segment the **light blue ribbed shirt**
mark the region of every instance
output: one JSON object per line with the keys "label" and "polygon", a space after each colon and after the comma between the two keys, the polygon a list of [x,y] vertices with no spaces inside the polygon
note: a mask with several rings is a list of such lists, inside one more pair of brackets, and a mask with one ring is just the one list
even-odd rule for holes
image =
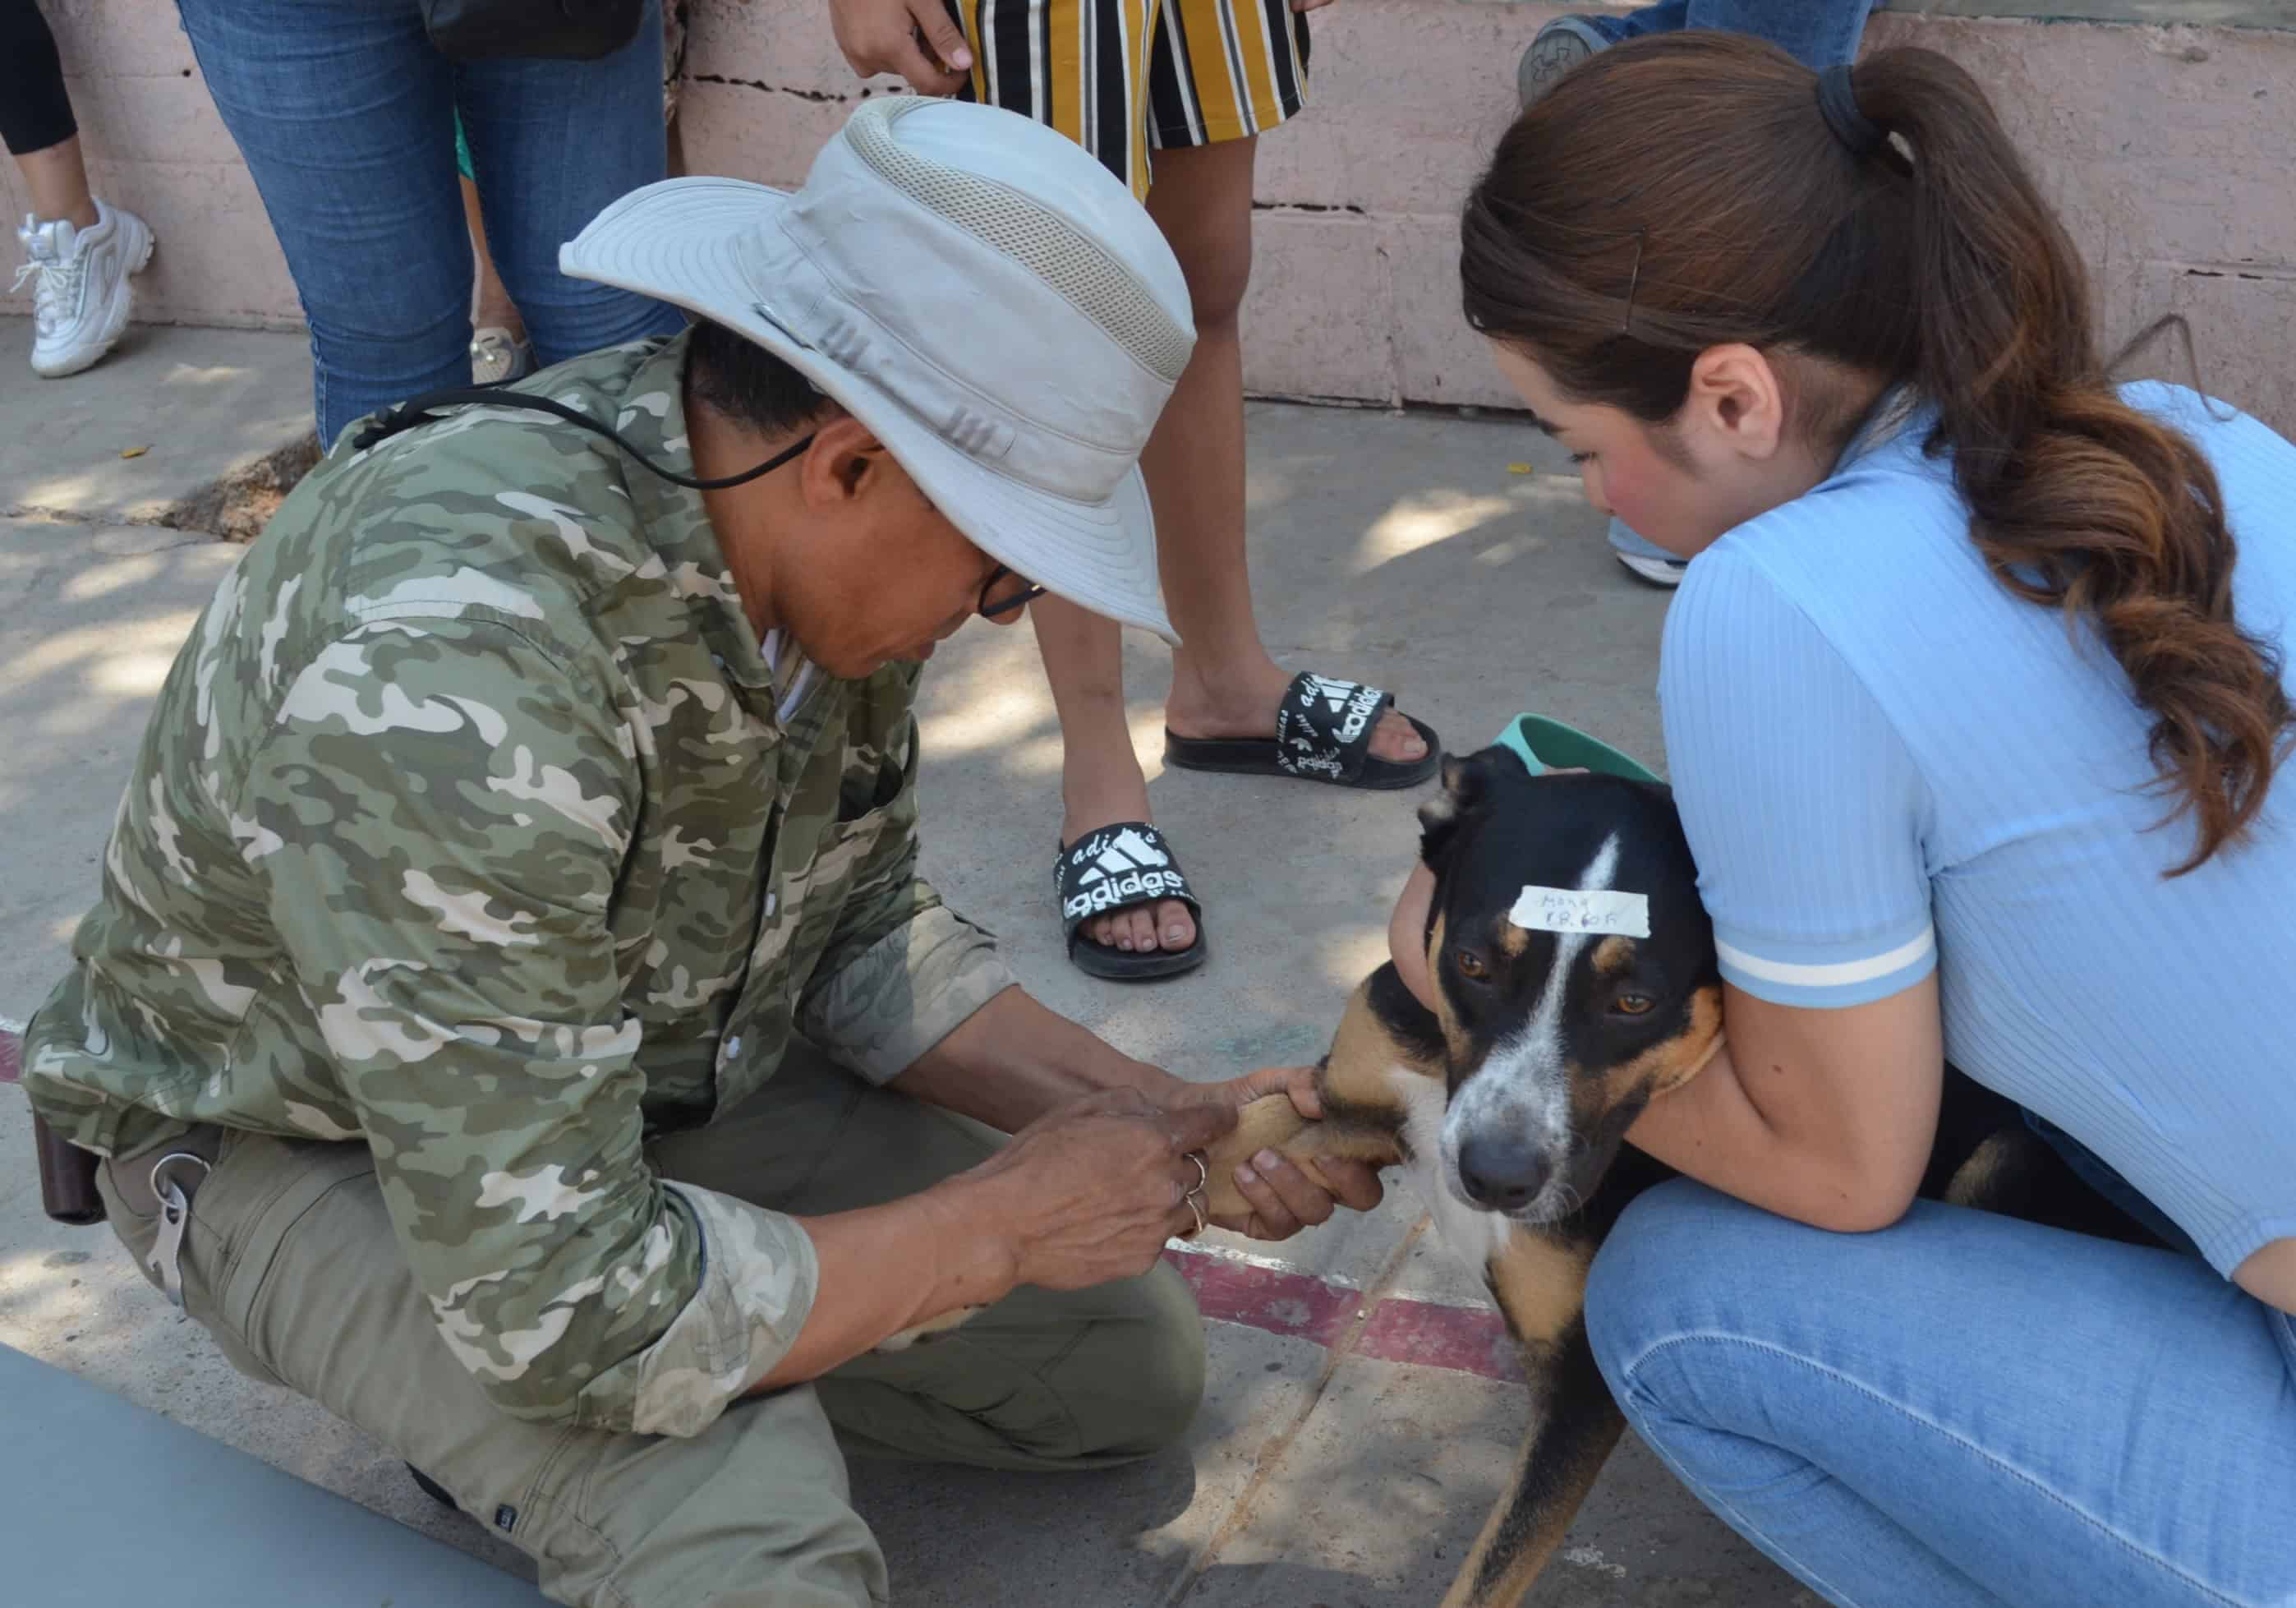
{"label": "light blue ribbed shirt", "polygon": [[[1669,767],[1728,980],[1760,998],[1792,1005],[1838,1007],[1889,997],[1939,969],[1947,1053],[1953,1063],[2085,1143],[2185,1229],[2220,1273],[2296,1228],[2296,766],[2282,771],[2248,841],[2174,881],[2161,874],[2191,852],[2190,820],[2170,822],[2145,749],[2149,719],[2092,630],[2009,595],[1982,563],[1947,462],[1922,454],[1930,415],[1916,409],[1869,429],[1820,487],[1734,529],[1691,563],[1665,626],[1660,689]],[[2129,402],[2187,432],[2215,465],[2239,550],[2234,605],[2244,628],[2288,654],[2296,634],[2296,447],[2259,423],[2178,387],[2128,386]]]}

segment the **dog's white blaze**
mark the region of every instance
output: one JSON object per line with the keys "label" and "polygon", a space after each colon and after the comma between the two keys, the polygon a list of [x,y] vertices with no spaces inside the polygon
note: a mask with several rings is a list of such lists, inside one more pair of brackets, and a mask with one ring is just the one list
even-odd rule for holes
{"label": "dog's white blaze", "polygon": [[[1562,1033],[1563,1004],[1570,972],[1593,934],[1583,931],[1559,933],[1552,965],[1530,1019],[1520,1031],[1497,1046],[1450,1104],[1442,1124],[1445,1182],[1456,1181],[1457,1150],[1470,1134],[1487,1128],[1510,1128],[1534,1131],[1541,1145],[1558,1157],[1567,1151],[1570,1137],[1570,1089]],[[1614,833],[1606,838],[1578,879],[1578,893],[1609,891],[1617,872],[1621,840]],[[1535,1210],[1546,1198],[1531,1202]]]}
{"label": "dog's white blaze", "polygon": [[1480,1277],[1507,1239],[1511,1226],[1505,1217],[1471,1206],[1451,1179],[1452,1166],[1443,1144],[1446,1089],[1441,1081],[1398,1067],[1391,1070],[1388,1079],[1406,1116],[1403,1129],[1408,1161],[1405,1176],[1431,1216],[1438,1235],[1447,1249]]}

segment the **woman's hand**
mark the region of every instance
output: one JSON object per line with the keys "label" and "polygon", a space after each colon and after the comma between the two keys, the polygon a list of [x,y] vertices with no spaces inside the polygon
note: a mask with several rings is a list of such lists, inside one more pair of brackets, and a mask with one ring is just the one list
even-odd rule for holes
{"label": "woman's hand", "polygon": [[[1327,1190],[1275,1151],[1264,1149],[1233,1172],[1234,1185],[1252,1208],[1242,1218],[1223,1214],[1209,1219],[1217,1226],[1260,1240],[1279,1241],[1328,1220],[1339,1205],[1364,1212],[1377,1207],[1384,1194],[1376,1170],[1358,1161],[1318,1158],[1316,1165],[1331,1185]],[[1301,1117],[1313,1122],[1323,1116],[1315,1087],[1315,1067],[1265,1068],[1241,1078],[1217,1084],[1186,1086],[1199,1097],[1218,1100],[1239,1111],[1257,1099],[1285,1093]]]}

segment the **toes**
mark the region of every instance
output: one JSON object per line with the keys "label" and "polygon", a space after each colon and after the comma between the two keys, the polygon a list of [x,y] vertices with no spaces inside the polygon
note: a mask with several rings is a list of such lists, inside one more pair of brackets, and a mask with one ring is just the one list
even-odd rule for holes
{"label": "toes", "polygon": [[1423,758],[1427,751],[1426,743],[1411,722],[1398,710],[1391,709],[1383,713],[1374,730],[1371,751],[1374,756],[1390,761],[1409,763]]}
{"label": "toes", "polygon": [[1134,906],[1094,918],[1083,929],[1089,940],[1122,953],[1186,950],[1196,939],[1196,926],[1186,906],[1176,900],[1161,900],[1152,906]]}
{"label": "toes", "polygon": [[1132,948],[1138,952],[1152,952],[1159,948],[1156,922],[1152,910],[1145,907],[1137,907],[1124,913],[1129,924]]}

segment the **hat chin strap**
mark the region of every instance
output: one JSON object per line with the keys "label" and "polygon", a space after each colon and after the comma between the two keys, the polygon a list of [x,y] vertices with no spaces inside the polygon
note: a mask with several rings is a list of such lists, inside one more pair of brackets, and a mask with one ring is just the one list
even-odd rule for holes
{"label": "hat chin strap", "polygon": [[521,408],[547,414],[612,441],[622,453],[652,473],[676,485],[697,490],[727,489],[760,478],[800,455],[816,439],[811,431],[770,458],[741,473],[716,479],[699,479],[676,473],[649,459],[615,430],[555,399],[505,390],[493,387],[458,387],[430,391],[397,406],[366,425],[352,441],[355,451],[365,452],[401,433],[436,421],[435,409],[467,406]]}

